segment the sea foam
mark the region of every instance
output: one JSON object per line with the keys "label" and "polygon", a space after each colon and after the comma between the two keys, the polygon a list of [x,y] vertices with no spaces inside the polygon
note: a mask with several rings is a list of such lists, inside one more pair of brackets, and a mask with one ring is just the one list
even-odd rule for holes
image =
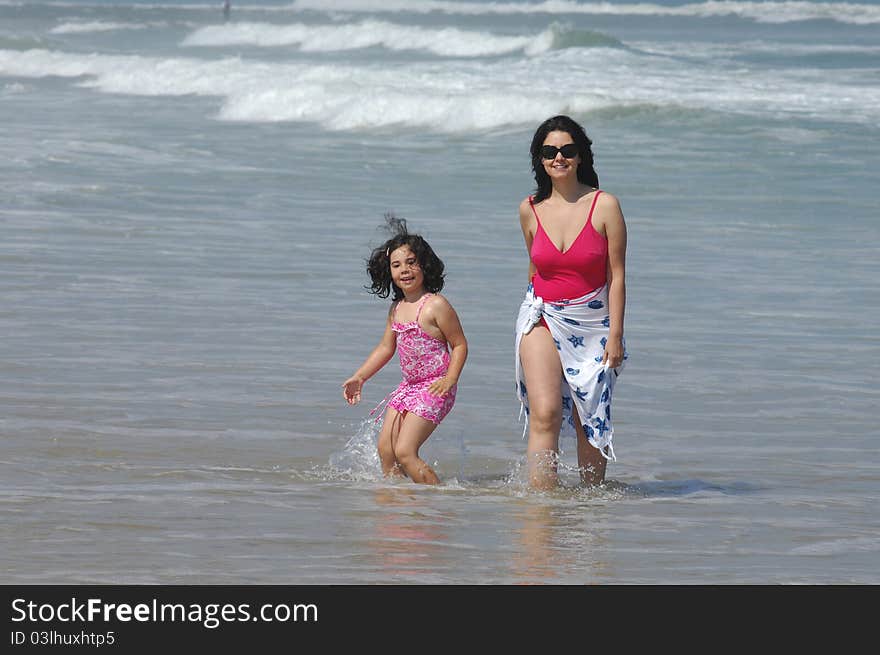
{"label": "sea foam", "polygon": [[221,98],[216,116],[219,120],[262,122],[296,121],[317,122],[333,130],[369,129],[393,126],[418,127],[440,132],[457,132],[533,123],[552,113],[618,110],[646,106],[679,110],[742,113],[774,120],[793,115],[824,120],[875,124],[880,118],[880,89],[871,82],[871,73],[853,70],[846,76],[829,76],[819,69],[749,71],[747,76],[740,67],[681,64],[667,57],[648,56],[622,48],[574,48],[525,58],[475,61],[467,59],[401,62],[390,67],[377,61],[360,64],[249,61],[235,56],[211,60],[197,58],[80,54],[49,50],[0,50],[0,75],[37,78],[50,76],[80,78],[76,84],[106,93],[152,96],[199,95]]}

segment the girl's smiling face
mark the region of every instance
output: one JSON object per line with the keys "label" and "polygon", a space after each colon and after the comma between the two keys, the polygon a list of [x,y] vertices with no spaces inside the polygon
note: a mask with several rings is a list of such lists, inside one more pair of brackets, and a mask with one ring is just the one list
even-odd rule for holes
{"label": "girl's smiling face", "polygon": [[391,252],[389,258],[392,282],[406,294],[418,292],[424,284],[424,276],[416,255],[407,245],[403,245]]}

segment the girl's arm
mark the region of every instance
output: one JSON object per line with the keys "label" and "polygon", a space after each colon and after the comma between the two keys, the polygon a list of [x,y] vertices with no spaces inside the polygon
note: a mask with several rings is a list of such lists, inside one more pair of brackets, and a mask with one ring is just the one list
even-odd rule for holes
{"label": "girl's arm", "polygon": [[608,244],[609,328],[609,335],[602,361],[614,369],[623,363],[624,348],[623,343],[626,295],[625,276],[625,260],[627,237],[625,222],[617,198],[604,192],[600,198],[602,205],[603,228]]}
{"label": "girl's arm", "polygon": [[381,340],[358,370],[342,384],[343,395],[349,405],[354,405],[361,401],[361,392],[363,384],[384,366],[393,356],[396,349],[396,334],[391,328],[392,311],[389,311],[384,334]]}
{"label": "girl's arm", "polygon": [[451,349],[449,366],[444,377],[437,380],[429,386],[428,392],[437,396],[445,396],[453,386],[457,384],[468,354],[468,347],[458,315],[448,301],[442,296],[439,296],[428,305],[429,314],[426,318],[434,322],[445,338]]}
{"label": "girl's arm", "polygon": [[531,259],[530,253],[536,227],[537,226],[533,226],[534,216],[528,197],[520,203],[519,211],[520,221],[527,252],[529,255],[529,265],[528,280],[530,284],[536,271],[534,264]]}

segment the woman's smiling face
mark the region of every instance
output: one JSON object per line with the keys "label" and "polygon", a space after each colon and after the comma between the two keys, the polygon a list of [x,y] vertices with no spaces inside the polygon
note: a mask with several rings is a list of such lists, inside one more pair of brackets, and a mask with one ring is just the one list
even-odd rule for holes
{"label": "woman's smiling face", "polygon": [[576,154],[572,157],[565,157],[561,149],[570,150],[564,146],[574,145],[574,139],[568,132],[557,130],[548,133],[542,145],[545,146],[552,146],[555,150],[555,155],[551,160],[542,155],[542,160],[545,172],[550,176],[551,180],[568,177],[570,175],[576,175],[578,166],[581,162],[580,154]]}

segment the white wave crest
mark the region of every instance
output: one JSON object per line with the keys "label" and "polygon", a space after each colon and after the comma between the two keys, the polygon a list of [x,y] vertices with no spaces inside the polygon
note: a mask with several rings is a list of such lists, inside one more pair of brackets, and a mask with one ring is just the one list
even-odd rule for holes
{"label": "white wave crest", "polygon": [[627,44],[643,53],[649,53],[663,56],[688,57],[699,59],[715,59],[723,57],[739,57],[755,54],[783,56],[838,55],[859,55],[874,56],[880,54],[880,46],[866,45],[811,43],[787,43],[756,41],[746,41],[735,43],[704,43],[696,44],[684,41],[674,42],[644,42],[634,41]]}
{"label": "white wave crest", "polygon": [[126,23],[99,21],[92,22],[76,22],[64,23],[49,30],[50,34],[70,34],[87,33],[106,32],[124,30],[137,30],[146,29],[155,25],[139,23]]}
{"label": "white wave crest", "polygon": [[152,96],[199,95],[220,97],[219,120],[258,122],[297,121],[315,123],[330,130],[361,130],[393,126],[416,127],[438,132],[463,132],[535,124],[552,113],[583,113],[603,109],[621,110],[646,106],[684,110],[742,113],[776,119],[793,116],[876,125],[880,119],[880,88],[870,83],[871,72],[852,71],[846,76],[829,76],[822,69],[772,70],[746,75],[729,67],[674,65],[665,57],[646,57],[625,49],[601,48],[590,50],[556,50],[533,58],[490,61],[465,59],[409,63],[390,67],[374,65],[249,62],[236,58],[216,60],[109,55],[87,55],[44,50],[0,50],[0,75],[35,78],[49,76],[84,78],[76,83],[100,92]]}
{"label": "white wave crest", "polygon": [[485,32],[469,31],[453,28],[426,28],[373,20],[366,20],[357,23],[326,25],[312,25],[300,23],[281,25],[262,23],[234,23],[200,28],[184,39],[182,46],[208,46],[251,45],[261,47],[296,46],[306,52],[345,51],[379,46],[393,51],[418,50],[446,57],[473,57],[499,55],[520,51],[531,55],[549,50],[553,46],[554,30],[548,29],[535,36],[502,36]]}

